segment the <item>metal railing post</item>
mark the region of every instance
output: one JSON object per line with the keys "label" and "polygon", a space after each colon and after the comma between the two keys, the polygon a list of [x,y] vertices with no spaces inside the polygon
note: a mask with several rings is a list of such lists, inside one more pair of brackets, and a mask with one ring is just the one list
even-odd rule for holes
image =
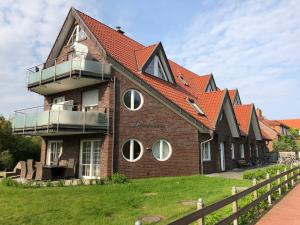
{"label": "metal railing post", "polygon": [[57,134],[59,129],[60,115],[60,108],[58,111],[57,123],[56,127],[57,125]]}
{"label": "metal railing post", "polygon": [[[281,180],[280,176],[277,180],[277,185],[280,185],[281,184]],[[281,196],[282,192],[281,191],[281,186],[280,188],[279,186],[278,191],[279,196]],[[277,175],[280,175],[280,171],[278,169],[277,171]]]}
{"label": "metal railing post", "polygon": [[54,83],[56,80],[56,69],[57,63],[57,59],[55,59],[54,62]]}
{"label": "metal railing post", "polygon": [[[47,133],[49,133],[50,117],[51,117],[51,105],[50,108],[48,108],[48,124],[47,124]],[[49,106],[48,106],[49,107]]]}
{"label": "metal railing post", "polygon": [[85,133],[86,119],[86,111],[84,111],[84,115],[83,126],[83,133]]}
{"label": "metal railing post", "polygon": [[24,113],[24,123],[23,130],[23,134],[25,134],[26,120],[26,113]]}
{"label": "metal railing post", "polygon": [[38,108],[36,108],[35,119],[35,133],[37,133],[37,118],[38,112]]}
{"label": "metal railing post", "polygon": [[[268,203],[270,207],[272,204],[271,195],[272,194],[268,195]],[[271,183],[268,183],[267,186],[267,191],[270,191],[271,189]],[[267,173],[266,178],[268,181],[270,179],[270,175],[271,174]]]}
{"label": "metal railing post", "polygon": [[[197,202],[197,210],[199,210],[203,208],[204,207],[204,203],[202,198],[199,198]],[[198,225],[204,225],[205,221],[204,223],[204,217],[203,217],[199,219],[198,220]]]}
{"label": "metal railing post", "polygon": [[[233,201],[232,204],[232,212],[235,213],[238,211],[238,201]],[[236,195],[237,194],[237,190],[235,186],[233,186],[232,189],[232,195]],[[233,220],[233,225],[238,225],[238,220],[237,218]]]}

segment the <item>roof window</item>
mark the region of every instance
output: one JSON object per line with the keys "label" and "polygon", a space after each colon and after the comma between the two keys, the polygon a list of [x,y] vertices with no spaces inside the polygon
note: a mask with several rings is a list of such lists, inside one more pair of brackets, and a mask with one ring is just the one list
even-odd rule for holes
{"label": "roof window", "polygon": [[187,98],[188,103],[191,105],[198,114],[204,116],[202,115],[206,115],[205,114],[200,107],[196,104],[194,100],[190,98]]}
{"label": "roof window", "polygon": [[184,78],[181,74],[178,76],[180,80],[185,86],[189,86],[189,85],[185,80]]}

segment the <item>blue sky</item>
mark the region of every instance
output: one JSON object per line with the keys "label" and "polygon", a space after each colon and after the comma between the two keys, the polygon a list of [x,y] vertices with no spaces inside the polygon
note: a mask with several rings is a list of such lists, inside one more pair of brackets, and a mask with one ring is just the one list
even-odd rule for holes
{"label": "blue sky", "polygon": [[222,88],[238,88],[242,99],[243,103],[255,103],[256,107],[261,108],[266,116],[273,119],[294,118],[300,117],[300,97],[299,93],[300,81],[300,5],[298,0],[272,1],[233,1],[199,0],[181,1],[145,1],[116,1],[112,0],[104,1],[88,0],[84,1],[72,0],[67,1],[59,0],[7,0],[0,3],[0,33],[1,37],[0,48],[0,114],[7,116],[15,110],[28,107],[39,106],[43,104],[43,97],[26,90],[26,69],[30,67],[43,62],[47,56],[71,5],[112,27],[120,25],[127,35],[146,45],[161,41],[166,51],[167,56],[191,70],[200,74],[213,73],[217,84]]}

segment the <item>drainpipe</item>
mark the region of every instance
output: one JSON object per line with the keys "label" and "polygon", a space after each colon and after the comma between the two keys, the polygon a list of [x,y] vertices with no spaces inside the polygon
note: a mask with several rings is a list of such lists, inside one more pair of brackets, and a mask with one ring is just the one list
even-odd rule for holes
{"label": "drainpipe", "polygon": [[114,172],[114,154],[115,138],[115,124],[116,108],[116,79],[115,75],[113,79],[114,91],[114,95],[113,99],[114,103],[112,123],[112,166],[111,170],[113,174]]}
{"label": "drainpipe", "polygon": [[212,130],[208,133],[210,134],[210,138],[200,143],[200,148],[201,154],[200,152],[201,156],[201,172],[202,176],[204,174],[203,165],[203,145],[206,143],[211,141],[212,139],[213,141],[213,130]]}

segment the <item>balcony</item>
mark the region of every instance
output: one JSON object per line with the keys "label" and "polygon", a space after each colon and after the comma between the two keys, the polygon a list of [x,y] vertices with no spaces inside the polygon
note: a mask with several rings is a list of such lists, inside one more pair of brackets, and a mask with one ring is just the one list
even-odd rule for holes
{"label": "balcony", "polygon": [[33,135],[45,136],[52,135],[78,134],[106,132],[108,127],[108,117],[107,108],[94,107],[93,111],[77,111],[81,107],[73,106],[64,106],[57,104],[48,106],[50,110],[43,111],[44,107],[43,106],[26,109],[15,111],[13,116],[11,119],[13,131],[14,134]]}
{"label": "balcony", "polygon": [[34,67],[29,69],[28,70],[27,86],[29,90],[38,93],[42,95],[46,95],[53,94],[73,89],[100,83],[108,79],[110,79],[111,67],[108,63],[101,63],[96,60],[97,56],[82,57],[77,55],[75,58],[69,59],[68,61],[66,55],[56,59]]}

